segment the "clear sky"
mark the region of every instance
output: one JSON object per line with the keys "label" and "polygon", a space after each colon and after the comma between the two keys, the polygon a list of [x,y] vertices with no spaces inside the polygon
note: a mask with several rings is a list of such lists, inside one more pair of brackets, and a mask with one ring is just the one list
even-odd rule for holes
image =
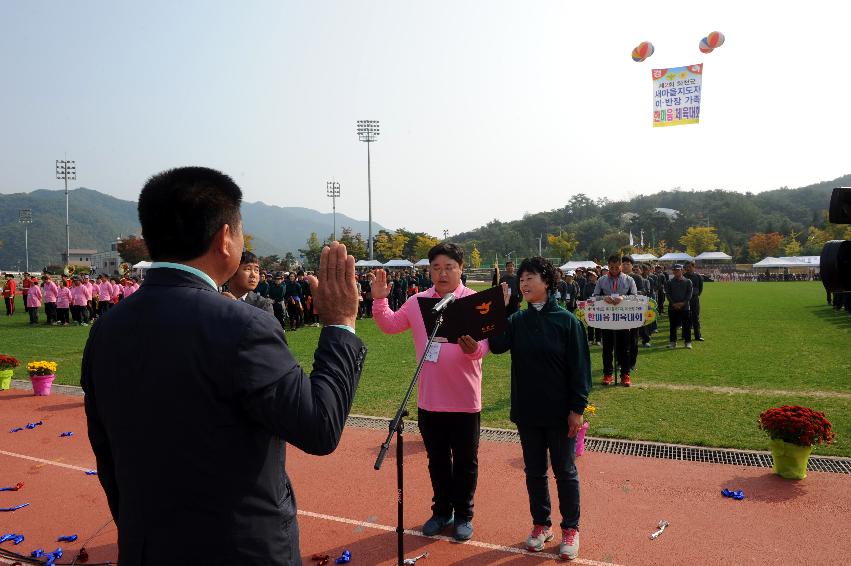
{"label": "clear sky", "polygon": [[[805,185],[851,173],[848,41],[851,4],[840,1],[585,2],[516,0],[340,1],[86,1],[1,0],[0,5],[0,132],[0,193],[62,188],[54,176],[55,159],[76,159],[79,185],[134,200],[148,175],[176,165],[208,165],[231,174],[243,188],[245,200],[331,211],[324,184],[333,178],[342,184],[337,212],[367,219],[366,145],[357,141],[354,124],[360,119],[380,119],[381,135],[372,147],[373,219],[383,225],[440,235],[472,229],[493,219],[510,220],[532,212],[562,207],[574,193],[618,199],[670,188],[754,191]],[[652,129],[652,68],[665,68],[704,62],[701,124]],[[707,56],[698,52],[698,41],[714,29],[726,34],[726,44]],[[631,61],[630,50],[642,40],[654,42],[656,53],[642,64]]]}

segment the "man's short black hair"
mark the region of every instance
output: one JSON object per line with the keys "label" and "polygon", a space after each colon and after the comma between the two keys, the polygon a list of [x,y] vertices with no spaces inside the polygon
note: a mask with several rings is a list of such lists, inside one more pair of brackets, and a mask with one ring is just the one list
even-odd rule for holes
{"label": "man's short black hair", "polygon": [[624,255],[620,258],[622,263],[627,263],[627,262],[633,265],[634,265],[634,262],[632,256],[628,255]]}
{"label": "man's short black hair", "polygon": [[537,257],[527,258],[522,261],[518,269],[517,274],[518,279],[522,278],[525,272],[535,273],[539,274],[549,290],[554,290],[556,279],[556,269],[550,261],[542,257],[536,256]]}
{"label": "man's short black hair", "polygon": [[462,248],[455,244],[447,242],[443,242],[436,245],[429,250],[428,255],[429,264],[439,255],[445,255],[456,261],[461,265],[463,265],[463,259],[464,253]]}
{"label": "man's short black hair", "polygon": [[608,263],[620,263],[622,262],[621,255],[619,254],[613,254],[608,257],[607,262]]}
{"label": "man's short black hair", "polygon": [[507,260],[505,264],[506,267],[510,265],[514,266],[514,262],[511,260]]}
{"label": "man's short black hair", "polygon": [[153,260],[187,260],[199,257],[207,251],[216,233],[227,223],[234,230],[240,225],[241,190],[230,177],[218,171],[203,167],[182,167],[165,171],[151,177],[144,186],[139,197],[138,210],[144,239]]}
{"label": "man's short black hair", "polygon": [[246,250],[242,252],[240,261],[240,265],[249,264],[258,264],[259,266],[259,261],[257,256],[252,252]]}

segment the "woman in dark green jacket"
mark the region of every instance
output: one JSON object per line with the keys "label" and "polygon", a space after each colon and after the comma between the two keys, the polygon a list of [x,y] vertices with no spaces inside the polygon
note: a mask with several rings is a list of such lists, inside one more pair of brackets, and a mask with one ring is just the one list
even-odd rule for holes
{"label": "woman in dark green jacket", "polygon": [[556,480],[563,538],[558,552],[563,559],[574,559],[579,553],[579,483],[575,460],[575,436],[581,426],[591,384],[590,360],[587,339],[580,323],[575,316],[558,305],[554,297],[555,267],[541,256],[523,260],[518,271],[520,290],[529,307],[510,316],[507,330],[502,335],[490,339],[490,349],[496,355],[511,350],[511,419],[517,426],[521,441],[533,528],[526,544],[528,551],[540,551],[552,537],[551,506],[547,479],[548,453]]}

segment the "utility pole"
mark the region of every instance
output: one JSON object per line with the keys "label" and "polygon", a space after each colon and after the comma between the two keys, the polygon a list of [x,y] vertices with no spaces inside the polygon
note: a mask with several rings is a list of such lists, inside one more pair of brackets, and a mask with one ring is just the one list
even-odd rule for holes
{"label": "utility pole", "polygon": [[360,141],[367,143],[368,171],[368,207],[369,215],[368,238],[368,257],[371,262],[374,258],[374,251],[371,199],[371,171],[370,148],[370,143],[377,141],[376,138],[379,134],[379,120],[359,120],[357,123],[357,133]]}
{"label": "utility pole", "polygon": [[66,264],[70,264],[70,240],[69,217],[69,203],[68,180],[76,180],[76,168],[75,161],[71,160],[56,160],[56,179],[64,179],[66,203]]}
{"label": "utility pole", "polygon": [[29,272],[28,245],[28,225],[32,223],[32,209],[21,209],[19,212],[19,222],[25,225],[25,252],[26,264],[25,262],[26,271]]}

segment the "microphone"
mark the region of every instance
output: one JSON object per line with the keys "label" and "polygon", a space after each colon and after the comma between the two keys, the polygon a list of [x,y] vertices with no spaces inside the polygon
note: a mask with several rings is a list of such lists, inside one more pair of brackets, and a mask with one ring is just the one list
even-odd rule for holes
{"label": "microphone", "polygon": [[432,309],[432,313],[437,313],[441,312],[447,308],[455,299],[455,295],[451,292],[444,295],[440,300]]}

